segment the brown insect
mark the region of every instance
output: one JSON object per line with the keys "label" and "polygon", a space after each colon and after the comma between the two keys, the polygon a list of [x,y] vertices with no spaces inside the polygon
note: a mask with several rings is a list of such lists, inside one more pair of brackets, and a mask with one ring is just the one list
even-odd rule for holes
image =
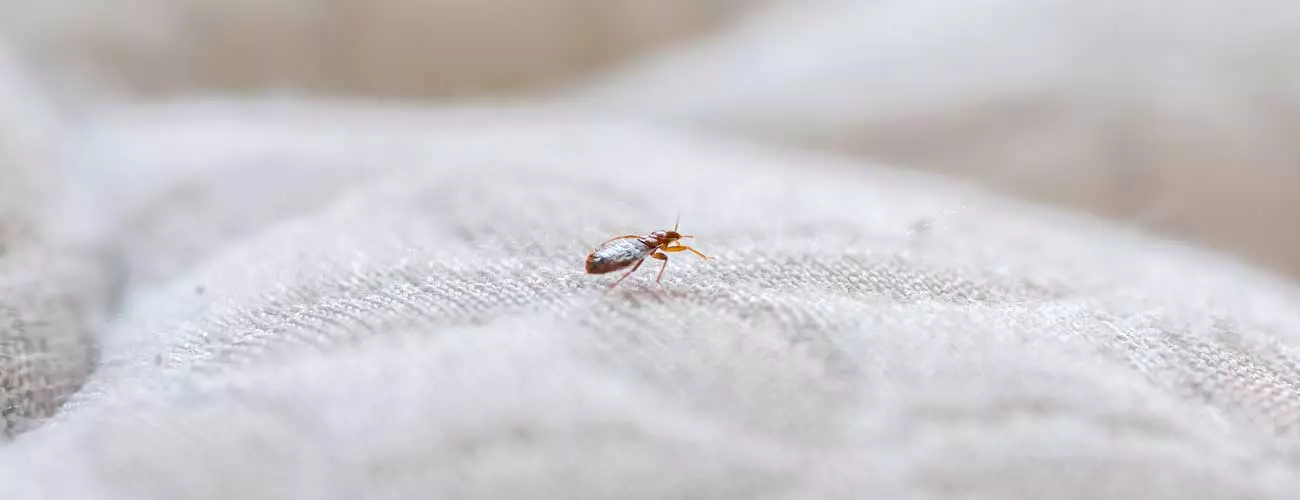
{"label": "brown insect", "polygon": [[664,261],[656,280],[659,285],[668,264],[668,253],[690,251],[705,260],[711,259],[692,247],[680,244],[680,240],[694,236],[678,234],[678,224],[675,223],[674,228],[668,231],[663,230],[655,231],[647,235],[624,235],[607,240],[595,248],[586,258],[585,265],[587,274],[605,274],[632,266],[632,268],[610,285],[611,289],[637,270],[647,257]]}

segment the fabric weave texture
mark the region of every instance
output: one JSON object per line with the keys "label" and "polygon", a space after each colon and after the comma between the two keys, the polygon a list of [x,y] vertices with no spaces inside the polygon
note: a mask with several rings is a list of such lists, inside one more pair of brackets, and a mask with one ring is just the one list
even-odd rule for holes
{"label": "fabric weave texture", "polygon": [[[1300,497],[1300,220],[1297,41],[1300,4],[1285,0],[1089,2],[1085,1],[463,0],[141,0],[129,8],[86,0],[0,1],[0,500],[532,498],[541,499],[1292,499]],[[586,252],[611,236],[668,229],[676,219],[711,261],[673,253],[660,288],[654,259],[611,292],[616,275],[584,275]],[[1229,253],[1222,256],[1140,232],[1138,226]],[[1103,220],[1003,198],[1011,195],[1103,216]],[[513,99],[470,107],[468,96]],[[298,92],[332,92],[346,103]]]}
{"label": "fabric weave texture", "polygon": [[[83,135],[77,173],[97,186],[96,215],[108,220],[132,290],[105,329],[97,369],[58,415],[0,448],[0,480],[5,498],[816,498],[1291,498],[1300,488],[1298,457],[1300,295],[1293,286],[1218,257],[1079,217],[1007,201],[941,179],[851,161],[543,110],[414,112],[322,106],[228,105],[132,110]],[[647,266],[608,295],[603,287],[614,278],[583,275],[582,258],[592,245],[613,235],[669,228],[677,214],[699,248],[718,260],[673,255],[661,290]]]}

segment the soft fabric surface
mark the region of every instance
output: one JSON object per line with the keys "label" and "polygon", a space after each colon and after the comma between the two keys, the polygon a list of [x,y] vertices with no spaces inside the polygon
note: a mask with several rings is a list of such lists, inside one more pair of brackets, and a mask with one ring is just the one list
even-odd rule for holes
{"label": "soft fabric surface", "polygon": [[698,43],[687,43],[663,56],[633,59],[620,71],[594,78],[590,86],[565,93],[565,101],[609,113],[615,110],[672,124],[807,147],[855,153],[870,160],[958,174],[1009,193],[1084,210],[1238,254],[1254,262],[1300,278],[1300,152],[1293,145],[1300,129],[1300,66],[1295,63],[1300,41],[1300,3],[1290,0],[1187,0],[1174,7],[1162,1],[1012,0],[820,0],[777,3]]}
{"label": "soft fabric surface", "polygon": [[[0,449],[0,481],[8,498],[863,498],[1291,498],[1300,488],[1295,431],[1300,382],[1295,363],[1300,330],[1297,289],[1200,252],[887,168],[543,111],[438,112],[216,103],[120,113],[80,136],[76,172],[102,194],[91,205],[106,222],[132,281],[121,311],[104,331],[100,366],[59,416]],[[606,278],[582,275],[583,253],[610,235],[665,228],[677,216],[712,262],[674,255],[660,291],[648,266],[613,293],[602,295]]]}
{"label": "soft fabric surface", "polygon": [[48,221],[60,196],[56,142],[61,135],[59,120],[46,106],[47,101],[6,49],[0,43],[0,440],[29,429],[54,413],[92,369],[94,319],[104,310],[109,290],[109,269],[98,253],[61,241],[57,235],[48,233]]}
{"label": "soft fabric surface", "polygon": [[0,0],[0,36],[11,35],[61,101],[90,106],[106,95],[150,99],[208,92],[332,93],[390,98],[516,97],[552,92],[598,113],[624,112],[684,126],[813,148],[852,152],[865,160],[957,174],[1018,196],[1070,207],[1240,255],[1249,261],[1300,279],[1300,156],[1293,144],[1300,121],[1300,70],[1292,55],[1300,45],[1300,4],[1291,0],[1188,0],[1175,9],[1160,0],[1117,2],[1069,0],[608,0],[134,0],[128,8],[92,0]]}
{"label": "soft fabric surface", "polygon": [[[0,499],[342,498],[731,498],[1292,499],[1300,489],[1300,288],[1225,257],[1129,230],[1119,223],[1156,214],[1156,227],[1284,270],[1295,254],[1294,64],[1288,64],[1300,11],[1280,0],[1168,10],[1087,2],[822,1],[785,3],[680,51],[515,109],[236,98],[151,105],[102,98],[238,89],[440,95],[577,77],[587,67],[694,27],[751,0],[518,2],[514,17],[490,15],[502,2],[312,2],[147,1],[108,11],[79,0],[0,3],[0,33],[18,43],[0,47]],[[676,218],[714,262],[674,253],[661,290],[655,260],[607,295],[612,276],[583,275],[583,255],[609,236],[668,228]],[[973,186],[991,185],[1112,216],[1101,221],[1002,199]],[[940,169],[977,181],[969,186],[907,170]]]}

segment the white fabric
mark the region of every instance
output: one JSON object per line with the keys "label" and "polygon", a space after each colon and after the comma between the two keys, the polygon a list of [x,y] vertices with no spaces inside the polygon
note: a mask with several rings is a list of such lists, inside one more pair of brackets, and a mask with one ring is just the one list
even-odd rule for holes
{"label": "white fabric", "polygon": [[[1294,284],[1206,253],[1094,220],[1006,200],[944,180],[850,158],[780,148],[783,142],[902,160],[998,184],[1000,165],[1048,165],[1027,190],[1055,202],[1143,206],[1174,198],[1190,204],[1173,212],[1202,227],[1241,227],[1240,252],[1271,241],[1286,256],[1295,231],[1258,231],[1257,220],[1287,228],[1294,151],[1288,131],[1288,42],[1296,10],[1277,0],[1214,8],[1130,10],[1100,2],[960,2],[887,2],[793,2],[686,52],[565,95],[560,108],[430,110],[411,104],[262,103],[228,100],[57,114],[46,103],[74,104],[103,82],[67,67],[32,78],[0,48],[0,499],[344,498],[729,498],[1292,499],[1300,489],[1300,292]],[[384,36],[368,49],[395,59],[312,60],[351,38],[317,38],[323,19],[298,17],[297,2],[159,2],[105,13],[73,2],[0,4],[0,28],[29,44],[20,53],[52,67],[83,57],[145,90],[223,88],[278,82],[297,88],[360,88],[397,93],[487,82],[547,47],[424,85],[403,71],[442,67],[382,47],[470,53],[475,37],[436,47]],[[610,276],[583,275],[582,259],[592,245],[614,235],[665,229],[677,218],[714,262],[674,253],[661,290],[654,286],[655,261],[606,296]],[[561,37],[586,21],[546,11],[554,23],[501,43],[508,48]],[[1126,166],[1184,165],[1187,157],[1215,167],[1163,170],[1155,190],[1131,189]],[[1165,113],[1151,123],[1132,111],[1154,95]],[[1107,67],[1107,40],[1122,48],[1149,47]],[[394,1],[367,13],[411,22]],[[1146,35],[1167,20],[1173,37]],[[195,19],[223,29],[193,31]],[[654,123],[619,122],[613,112]]]}
{"label": "white fabric", "polygon": [[[229,103],[123,113],[82,137],[80,174],[103,187],[98,212],[111,221],[134,289],[104,334],[101,365],[60,416],[0,449],[0,482],[8,498],[669,498],[1292,498],[1300,483],[1294,462],[1300,326],[1297,289],[1200,252],[885,168],[543,111],[422,113],[321,107],[236,106]],[[600,293],[611,278],[584,276],[581,259],[590,246],[611,235],[665,228],[677,216],[712,262],[674,255],[661,292],[646,269],[607,297]]]}
{"label": "white fabric", "polygon": [[824,0],[781,2],[702,42],[686,44],[664,56],[635,59],[619,72],[597,79],[584,88],[562,92],[564,101],[606,113],[618,111],[671,124],[802,146],[852,152],[868,159],[957,174],[1017,195],[1077,208],[1239,254],[1254,262],[1300,278],[1300,152],[1293,146],[1300,120],[1300,66],[1294,62],[1300,42],[1300,2],[1289,0],[1187,0],[1174,6],[1162,1],[1015,0]]}
{"label": "white fabric", "polygon": [[45,98],[4,44],[0,40],[0,440],[32,428],[51,415],[81,384],[92,368],[93,342],[91,335],[94,320],[104,308],[108,290],[108,270],[95,252],[59,242],[55,235],[46,234],[45,220],[62,194],[54,186],[60,178],[56,153],[60,129],[58,117],[45,106]]}

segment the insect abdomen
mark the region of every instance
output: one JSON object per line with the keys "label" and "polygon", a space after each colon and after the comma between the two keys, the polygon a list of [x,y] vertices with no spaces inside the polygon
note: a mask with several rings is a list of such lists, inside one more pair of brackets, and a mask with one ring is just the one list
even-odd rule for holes
{"label": "insect abdomen", "polygon": [[632,239],[622,239],[609,242],[595,249],[586,259],[586,273],[591,274],[602,274],[626,268],[645,258],[650,253],[651,248],[640,240]]}

